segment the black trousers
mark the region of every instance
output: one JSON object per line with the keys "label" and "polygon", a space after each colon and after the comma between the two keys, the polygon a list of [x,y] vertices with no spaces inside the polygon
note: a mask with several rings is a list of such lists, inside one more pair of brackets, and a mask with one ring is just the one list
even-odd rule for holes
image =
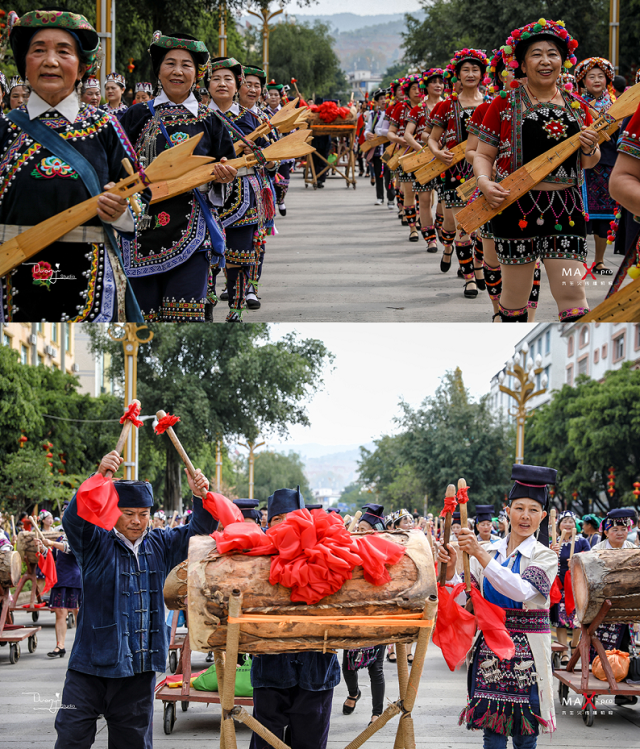
{"label": "black trousers", "polygon": [[391,183],[391,177],[390,172],[386,164],[385,165],[380,156],[374,156],[371,161],[373,167],[376,186],[376,195],[377,199],[384,199],[384,192],[386,189],[387,202],[393,202],[395,198],[395,191]]}
{"label": "black trousers", "polygon": [[[331,149],[331,137],[324,135],[313,138],[313,144],[316,150],[312,155],[316,174],[327,168],[327,164],[315,154],[321,155],[326,159],[328,159]],[[330,170],[330,168],[317,178],[317,183],[324,183]]]}
{"label": "black trousers", "polygon": [[156,677],[155,672],[144,672],[130,677],[110,678],[96,676],[68,669],[62,695],[62,708],[56,713],[55,726],[58,736],[54,749],[88,749],[95,742],[97,716],[104,715],[108,728],[108,749],[152,749],[153,702]]}
{"label": "black trousers", "polygon": [[[371,683],[372,703],[372,715],[381,715],[384,709],[385,681],[383,668],[386,645],[380,645],[376,647],[377,652],[376,659],[368,666],[368,670]],[[349,691],[349,695],[355,697],[358,692],[358,671],[348,669],[346,650],[343,654],[342,672],[345,682]]]}
{"label": "black trousers", "polygon": [[[298,686],[284,689],[268,688],[254,688],[253,695],[254,705],[253,716],[279,738],[283,739],[287,729],[288,742],[291,749],[326,749],[329,731],[333,690],[315,691],[305,690]],[[251,738],[250,749],[271,749],[270,745],[254,732]]]}

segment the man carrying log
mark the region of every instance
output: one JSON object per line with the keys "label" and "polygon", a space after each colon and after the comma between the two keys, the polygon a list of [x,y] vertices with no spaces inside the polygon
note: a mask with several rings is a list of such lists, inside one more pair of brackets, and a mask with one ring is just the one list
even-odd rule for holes
{"label": "man carrying log", "polygon": [[[152,487],[148,482],[121,480],[113,483],[117,496],[117,509],[121,513],[115,522],[103,522],[104,515],[95,516],[96,524],[83,519],[79,513],[88,514],[75,495],[64,515],[63,526],[82,573],[83,601],[62,696],[62,704],[70,707],[57,712],[55,727],[58,734],[56,749],[89,748],[95,741],[97,716],[104,715],[109,729],[109,745],[124,749],[149,749],[152,745],[153,702],[156,672],[165,672],[168,648],[167,629],[164,623],[163,585],[168,572],[187,557],[190,536],[210,534],[218,525],[195,494],[208,489],[208,481],[198,469],[194,479],[187,472],[187,480],[193,493],[193,514],[189,524],[171,529],[149,529],[150,508],[154,505]],[[115,474],[123,461],[116,450],[102,458],[98,471],[104,477]],[[102,521],[111,531],[97,524]]]}
{"label": "man carrying log", "polygon": [[[284,738],[284,733],[288,728],[288,739],[286,743],[293,749],[325,749],[328,738],[333,692],[340,680],[340,669],[336,654],[316,652],[293,652],[281,654],[259,655],[253,657],[251,673],[254,707],[253,715],[263,725],[280,738]],[[284,521],[288,513],[305,507],[303,498],[299,488],[295,489],[279,489],[268,498],[268,522],[270,527]],[[259,734],[253,733],[249,749],[270,749],[270,745]]]}

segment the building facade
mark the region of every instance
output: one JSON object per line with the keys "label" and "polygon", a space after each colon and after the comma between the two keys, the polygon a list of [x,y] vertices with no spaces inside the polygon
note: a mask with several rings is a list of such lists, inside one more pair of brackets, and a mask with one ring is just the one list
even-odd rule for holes
{"label": "building facade", "polygon": [[78,374],[79,368],[75,359],[75,341],[77,333],[77,326],[69,323],[5,323],[0,325],[0,340],[2,344],[18,352],[22,363],[25,364],[46,366],[61,370],[69,374]]}

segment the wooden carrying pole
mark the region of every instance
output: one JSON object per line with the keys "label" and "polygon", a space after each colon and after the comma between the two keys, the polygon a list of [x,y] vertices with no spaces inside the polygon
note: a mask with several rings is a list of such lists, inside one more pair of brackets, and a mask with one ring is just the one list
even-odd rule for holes
{"label": "wooden carrying pole", "polygon": [[352,533],[356,531],[359,521],[362,516],[362,511],[358,510],[355,514],[349,526],[348,530]]}
{"label": "wooden carrying pole", "polygon": [[549,527],[551,540],[552,544],[556,544],[557,542],[556,512],[556,508],[551,508],[549,515]]}
{"label": "wooden carrying pole", "polygon": [[[468,553],[463,552],[463,561],[465,580],[465,588],[467,593],[471,593],[471,583],[470,562]],[[468,517],[467,502],[459,503],[461,524],[461,528],[468,528]],[[467,484],[465,478],[460,478],[458,481],[458,490],[466,488]]]}
{"label": "wooden carrying pole", "polygon": [[[184,463],[192,478],[195,479],[196,471],[190,459],[174,431],[172,427],[167,427],[166,432]],[[156,417],[159,421],[167,415],[164,410],[160,410],[156,413]],[[204,488],[201,491],[201,496],[205,497],[207,492]]]}
{"label": "wooden carrying pole", "polygon": [[[444,536],[441,540],[442,543],[446,548],[449,543],[452,520],[452,513],[447,511],[444,526]],[[439,579],[439,584],[443,586],[446,584],[447,565],[441,564]],[[449,484],[447,488],[445,496],[448,498],[455,497],[456,493],[456,489],[453,484]]]}

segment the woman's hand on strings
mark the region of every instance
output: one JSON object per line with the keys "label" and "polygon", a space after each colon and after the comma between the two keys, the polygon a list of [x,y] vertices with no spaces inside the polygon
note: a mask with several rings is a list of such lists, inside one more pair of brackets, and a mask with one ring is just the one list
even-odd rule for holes
{"label": "woman's hand on strings", "polygon": [[510,191],[499,184],[485,177],[480,181],[478,182],[478,186],[484,195],[492,209],[498,208],[506,199],[510,193]]}
{"label": "woman's hand on strings", "polygon": [[226,164],[227,160],[226,158],[222,158],[220,162],[213,165],[213,173],[214,181],[221,183],[228,183],[234,180],[238,171],[235,167]]}

